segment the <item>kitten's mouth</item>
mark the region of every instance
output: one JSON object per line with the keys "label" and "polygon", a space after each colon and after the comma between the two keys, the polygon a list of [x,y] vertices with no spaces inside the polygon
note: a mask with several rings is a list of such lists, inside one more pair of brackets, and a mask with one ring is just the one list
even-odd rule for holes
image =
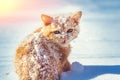
{"label": "kitten's mouth", "polygon": [[63,42],[61,43],[65,44],[67,42],[67,38],[65,38],[67,37],[63,38]]}
{"label": "kitten's mouth", "polygon": [[66,40],[62,40],[64,41],[61,43],[65,44],[66,42]]}

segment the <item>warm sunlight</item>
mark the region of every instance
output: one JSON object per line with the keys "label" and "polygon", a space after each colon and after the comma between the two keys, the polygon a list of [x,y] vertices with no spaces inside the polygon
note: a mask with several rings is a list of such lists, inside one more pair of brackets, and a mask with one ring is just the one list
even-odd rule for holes
{"label": "warm sunlight", "polygon": [[2,16],[8,14],[14,10],[15,10],[18,5],[18,0],[0,0],[0,16]]}

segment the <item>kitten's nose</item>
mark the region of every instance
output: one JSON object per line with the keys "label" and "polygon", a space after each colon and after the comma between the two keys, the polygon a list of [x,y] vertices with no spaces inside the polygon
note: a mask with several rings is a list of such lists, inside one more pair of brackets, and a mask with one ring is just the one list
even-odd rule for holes
{"label": "kitten's nose", "polygon": [[66,43],[67,37],[65,35],[60,37],[62,37],[63,44],[64,43]]}
{"label": "kitten's nose", "polygon": [[61,38],[65,38],[64,34],[63,36],[62,34]]}
{"label": "kitten's nose", "polygon": [[66,33],[65,32],[61,32],[61,38],[65,39],[66,37]]}
{"label": "kitten's nose", "polygon": [[62,39],[66,39],[67,36],[66,35],[62,35],[61,37]]}

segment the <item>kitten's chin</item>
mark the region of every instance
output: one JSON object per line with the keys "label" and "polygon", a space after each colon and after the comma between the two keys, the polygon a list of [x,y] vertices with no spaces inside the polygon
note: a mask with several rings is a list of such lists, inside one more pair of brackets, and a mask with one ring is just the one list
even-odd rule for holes
{"label": "kitten's chin", "polygon": [[70,44],[66,42],[63,42],[58,44],[63,47],[66,47]]}
{"label": "kitten's chin", "polygon": [[70,44],[61,44],[62,47],[66,47]]}

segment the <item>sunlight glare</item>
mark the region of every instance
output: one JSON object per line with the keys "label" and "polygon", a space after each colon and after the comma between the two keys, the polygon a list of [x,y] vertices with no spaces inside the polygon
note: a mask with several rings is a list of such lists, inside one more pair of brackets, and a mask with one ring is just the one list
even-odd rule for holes
{"label": "sunlight glare", "polygon": [[13,11],[15,10],[18,5],[18,0],[0,0],[0,16],[2,16],[6,14],[8,14]]}

